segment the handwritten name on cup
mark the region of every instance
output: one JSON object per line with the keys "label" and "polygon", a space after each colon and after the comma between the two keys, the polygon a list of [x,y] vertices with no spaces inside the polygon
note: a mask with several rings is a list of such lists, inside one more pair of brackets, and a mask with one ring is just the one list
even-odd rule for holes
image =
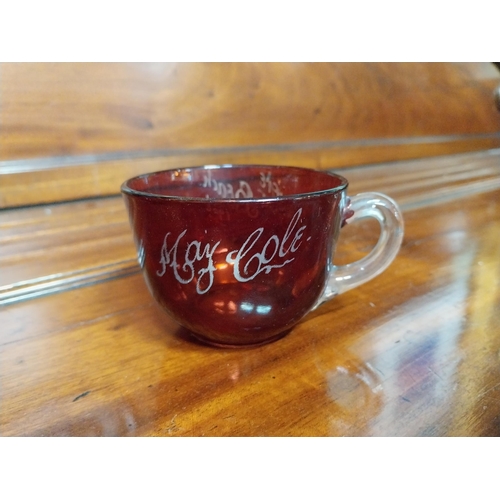
{"label": "handwritten name on cup", "polygon": [[[240,180],[237,187],[233,186],[230,182],[224,182],[218,181],[212,177],[212,171],[209,170],[204,174],[202,187],[210,190],[216,193],[222,198],[254,198],[255,195],[250,186],[246,181]],[[283,194],[277,182],[274,181],[270,173],[260,172],[259,177],[259,183],[257,189],[257,193],[261,196],[282,196]],[[210,198],[209,193],[205,197]]]}
{"label": "handwritten name on cup", "polygon": [[[252,280],[261,273],[270,273],[272,269],[281,268],[295,260],[294,254],[299,250],[303,242],[306,225],[299,225],[303,209],[299,209],[291,219],[283,235],[272,234],[267,240],[263,237],[264,227],[258,228],[250,234],[240,248],[226,251],[225,263],[231,265],[234,278],[240,282],[247,282]],[[198,294],[208,293],[214,282],[214,275],[217,271],[214,256],[222,240],[212,243],[203,243],[197,240],[182,241],[187,233],[186,228],[176,238],[169,232],[165,235],[162,246],[160,260],[161,269],[156,271],[159,277],[164,276],[169,266],[172,270],[175,278],[181,284],[189,284],[197,277],[196,290]]]}

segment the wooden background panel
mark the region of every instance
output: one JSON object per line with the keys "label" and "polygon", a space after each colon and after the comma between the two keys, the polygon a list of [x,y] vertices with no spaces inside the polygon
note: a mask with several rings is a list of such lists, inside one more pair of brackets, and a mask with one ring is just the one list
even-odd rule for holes
{"label": "wooden background panel", "polygon": [[[128,275],[139,271],[127,215],[123,201],[119,196],[0,211],[0,306],[29,298]],[[349,180],[348,192],[352,195],[361,192],[374,191],[383,192],[395,199],[403,211],[439,204],[500,189],[500,149],[493,151],[487,151],[349,168],[340,170]],[[349,234],[349,224],[341,234]],[[365,230],[358,232],[365,240]],[[364,240],[363,248],[370,248]]]}
{"label": "wooden background panel", "polygon": [[317,168],[333,168],[495,148],[500,146],[500,115],[494,105],[493,91],[500,81],[500,72],[489,63],[116,63],[1,63],[0,71],[0,209],[117,194],[125,178],[154,170],[211,163],[256,163],[289,164]]}
{"label": "wooden background panel", "polygon": [[120,186],[127,178],[145,173],[159,170],[208,164],[233,163],[272,164],[292,165],[320,169],[339,169],[351,166],[442,155],[451,151],[456,153],[496,148],[500,147],[500,133],[498,138],[490,138],[463,140],[444,140],[440,142],[421,144],[417,142],[399,144],[391,142],[379,144],[369,143],[315,146],[296,148],[253,149],[238,151],[211,151],[193,150],[184,154],[171,154],[163,156],[141,157],[126,157],[121,159],[69,165],[43,169],[40,161],[38,170],[32,170],[30,164],[19,164],[13,167],[4,167],[4,172],[10,171],[2,176],[2,168],[0,164],[0,209],[5,208],[114,195],[119,193]]}
{"label": "wooden background panel", "polygon": [[114,151],[289,143],[309,141],[499,132],[500,118],[494,106],[492,92],[499,79],[498,71],[492,64],[390,63],[140,63],[135,64],[121,63],[5,63],[0,66],[0,104],[2,116],[0,159],[30,158]]}

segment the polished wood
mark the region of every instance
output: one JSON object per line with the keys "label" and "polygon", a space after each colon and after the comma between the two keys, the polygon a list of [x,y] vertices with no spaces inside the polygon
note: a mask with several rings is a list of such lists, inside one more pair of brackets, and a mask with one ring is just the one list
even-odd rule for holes
{"label": "polished wood", "polygon": [[[132,259],[131,237],[121,199],[115,198],[5,211],[0,218],[2,240],[0,262],[2,273],[9,269],[1,293],[7,297],[9,283],[18,285],[16,298],[0,308],[0,434],[4,436],[116,435],[171,436],[500,436],[500,419],[500,150],[352,168],[343,171],[351,181],[350,192],[376,190],[392,194],[404,209],[405,237],[401,251],[392,265],[377,278],[328,302],[309,315],[285,338],[263,347],[238,350],[217,349],[198,344],[155,305],[137,268],[120,275],[113,266]],[[344,228],[336,260],[339,264],[364,255],[376,238],[377,228],[366,221]],[[78,270],[85,286],[48,289],[48,294],[34,299],[22,281],[64,278]],[[95,271],[111,266],[108,274]]]}
{"label": "polished wood", "polygon": [[495,107],[493,92],[500,82],[500,74],[493,64],[487,63],[192,63],[161,64],[40,63],[1,63],[0,68],[0,208],[117,194],[123,178],[153,170],[210,163],[248,163],[291,164],[319,168],[332,168],[494,148],[500,146],[500,114]]}
{"label": "polished wood", "polygon": [[[16,302],[28,296],[37,296],[57,290],[67,289],[100,279],[104,280],[139,272],[127,216],[121,197],[116,196],[67,204],[60,204],[4,211],[0,213],[0,304]],[[442,200],[454,199],[473,193],[483,193],[500,188],[500,149],[481,152],[376,165],[354,167],[340,170],[350,181],[349,191],[355,193],[379,189],[396,199],[405,210]]]}
{"label": "polished wood", "polygon": [[447,153],[489,149],[500,146],[500,134],[498,138],[465,138],[427,144],[410,143],[387,145],[381,143],[366,145],[310,145],[287,151],[278,146],[269,151],[258,148],[250,151],[236,152],[192,152],[188,154],[145,158],[128,158],[112,161],[100,161],[96,163],[24,172],[15,172],[2,176],[0,167],[0,208],[6,208],[79,199],[116,195],[119,191],[121,183],[129,177],[163,169],[194,166],[202,164],[221,164],[232,163],[255,164],[280,164],[323,169],[339,169],[366,163],[391,161],[397,159],[428,157]]}
{"label": "polished wood", "polygon": [[0,154],[2,159],[70,155],[123,150],[233,146],[237,144],[273,144],[339,139],[482,133],[498,131],[498,119],[491,95],[485,100],[485,90],[492,92],[500,77],[493,64],[394,63],[118,63],[2,63],[1,68],[2,130]]}
{"label": "polished wood", "polygon": [[[497,68],[487,63],[333,64],[0,64],[0,436],[56,436],[65,435],[216,436],[463,435],[467,436],[500,435],[499,313],[500,309],[500,113],[496,110],[494,90],[500,82]],[[332,300],[306,317],[287,337],[261,348],[238,350],[211,349],[194,341],[153,303],[141,276],[119,187],[126,178],[143,172],[206,163],[283,163],[322,169],[339,169],[350,179],[350,193],[377,190],[395,197],[405,213],[406,231],[402,250],[389,269],[372,281]],[[344,228],[335,262],[346,263],[365,254],[378,237],[376,223],[362,222]]]}

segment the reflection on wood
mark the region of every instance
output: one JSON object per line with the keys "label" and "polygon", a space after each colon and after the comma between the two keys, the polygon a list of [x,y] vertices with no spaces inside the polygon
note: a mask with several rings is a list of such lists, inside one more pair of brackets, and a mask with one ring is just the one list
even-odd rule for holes
{"label": "reflection on wood", "polygon": [[[450,425],[453,435],[471,435],[482,434],[492,436],[500,436],[499,406],[500,402],[500,347],[497,339],[500,331],[500,261],[499,257],[500,239],[500,221],[496,220],[487,226],[487,236],[481,244],[472,249],[473,253],[472,271],[469,276],[470,298],[467,302],[463,320],[466,324],[457,347],[462,352],[461,361],[467,359],[457,370],[457,383],[462,389],[453,401],[454,409],[454,417]],[[478,369],[486,357],[492,365],[487,373]]]}
{"label": "reflection on wood", "polygon": [[[335,298],[310,314],[285,338],[260,348],[234,351],[215,349],[196,343],[155,305],[140,274],[5,306],[0,311],[0,374],[1,380],[0,431],[2,435],[89,435],[212,436],[237,435],[253,436],[402,435],[499,435],[500,400],[496,395],[499,389],[500,313],[499,233],[500,193],[499,189],[428,205],[422,200],[405,208],[406,236],[399,256],[383,274],[362,286]],[[338,259],[347,260],[358,252],[363,239],[352,226],[338,248]],[[399,168],[388,165],[386,175],[372,185],[372,189],[385,190],[384,178],[396,176]],[[403,202],[414,195],[410,181],[407,190],[396,191]],[[369,238],[374,238],[376,227],[365,226]],[[459,162],[456,172],[464,172]],[[359,187],[367,179],[360,176]]]}
{"label": "reflection on wood", "polygon": [[[0,277],[0,305],[86,284],[127,275],[139,271],[124,204],[120,197],[31,208],[0,213],[0,263],[4,269]],[[500,149],[484,152],[388,164],[358,167],[341,170],[350,182],[349,192],[353,194],[366,191],[380,190],[395,198],[405,211],[421,206],[426,206],[464,197],[476,193],[485,193],[500,188]]]}
{"label": "reflection on wood", "polygon": [[[500,115],[495,106],[494,90],[500,83],[498,70],[489,63],[258,64],[0,64],[0,436],[309,436],[500,435]],[[126,178],[149,171],[210,163],[272,163],[340,170],[350,181],[349,192],[380,191],[394,197],[405,212],[405,239],[394,263],[377,278],[318,307],[280,341],[258,348],[238,350],[215,349],[198,343],[155,305],[137,265],[133,241],[119,187]],[[347,263],[366,254],[378,237],[377,223],[362,221],[343,228],[334,263]]]}

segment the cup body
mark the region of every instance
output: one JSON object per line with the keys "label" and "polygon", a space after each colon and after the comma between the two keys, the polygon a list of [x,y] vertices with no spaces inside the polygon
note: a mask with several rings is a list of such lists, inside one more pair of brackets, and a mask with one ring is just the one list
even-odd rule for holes
{"label": "cup body", "polygon": [[139,176],[124,183],[122,190],[128,211],[141,266],[150,291],[158,303],[179,323],[204,342],[222,346],[261,345],[283,336],[316,305],[326,286],[346,203],[347,180],[338,175],[295,167],[223,165],[172,170]]}

